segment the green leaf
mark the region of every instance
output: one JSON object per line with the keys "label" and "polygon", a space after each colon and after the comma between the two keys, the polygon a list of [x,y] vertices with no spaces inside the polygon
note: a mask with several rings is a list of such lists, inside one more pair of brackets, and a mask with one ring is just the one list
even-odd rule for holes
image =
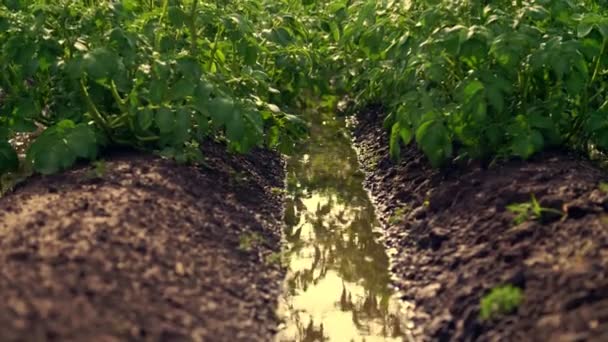
{"label": "green leaf", "polygon": [[168,10],[168,18],[170,23],[174,26],[178,28],[181,28],[184,24],[186,20],[187,16],[181,8],[177,6],[170,6]]}
{"label": "green leaf", "polygon": [[570,67],[568,59],[564,58],[564,56],[562,56],[556,55],[551,58],[551,65],[555,73],[558,80],[564,79],[563,78],[563,76],[569,71]]}
{"label": "green leaf", "polygon": [[594,131],[593,138],[593,142],[601,149],[605,151],[608,151],[608,127],[602,127],[604,128],[597,129]]}
{"label": "green leaf", "polygon": [[52,174],[71,167],[78,158],[93,159],[97,157],[97,149],[98,143],[96,135],[91,126],[84,124],[76,124],[70,120],[64,120],[53,126],[48,128],[32,143],[27,152],[27,158],[32,164],[35,171],[44,174]]}
{"label": "green leaf", "polygon": [[522,158],[526,159],[542,149],[544,145],[544,139],[541,133],[538,130],[532,129],[525,132],[523,132],[517,135],[512,143],[511,148],[513,154]]}
{"label": "green leaf", "polygon": [[477,80],[476,80],[469,82],[465,88],[464,89],[464,94],[466,99],[469,100],[473,98],[476,95],[483,91],[484,87],[483,83]]}
{"label": "green leaf", "polygon": [[191,117],[190,112],[184,109],[181,109],[176,112],[175,117],[175,128],[173,134],[173,144],[178,145],[182,144],[189,139],[189,132],[191,125]]}
{"label": "green leaf", "polygon": [[209,107],[209,111],[214,124],[218,126],[224,126],[231,121],[234,115],[235,107],[233,100],[228,98],[218,97],[210,101]]}
{"label": "green leaf", "polygon": [[175,114],[169,109],[164,107],[157,110],[155,120],[161,134],[165,134],[169,133],[173,131],[175,127]]}
{"label": "green leaf", "polygon": [[109,77],[117,72],[119,64],[118,56],[112,51],[106,48],[98,48],[86,54],[83,59],[84,69],[91,78],[97,80]]}
{"label": "green leaf", "polygon": [[237,114],[227,123],[226,130],[226,135],[228,139],[232,142],[238,142],[242,140],[244,136],[245,130],[245,124],[242,115]]}
{"label": "green leaf", "polygon": [[92,127],[85,124],[79,124],[65,133],[64,141],[70,150],[74,153],[76,157],[86,159],[92,160],[97,157],[98,149],[95,133],[92,128]]}
{"label": "green leaf", "polygon": [[273,41],[283,46],[286,46],[292,43],[293,39],[293,38],[290,32],[286,28],[280,27],[279,28],[275,28],[272,32],[273,32],[272,37]]}
{"label": "green leaf", "polygon": [[600,32],[605,40],[608,39],[608,18],[605,18],[603,21],[598,24],[598,28]]}
{"label": "green leaf", "polygon": [[149,94],[149,98],[150,102],[157,105],[162,103],[166,86],[163,82],[157,79],[153,79],[150,83]]}
{"label": "green leaf", "polygon": [[593,132],[601,130],[608,127],[608,112],[595,111],[588,118],[586,124],[586,130],[590,132]]}
{"label": "green leaf", "polygon": [[193,106],[201,113],[207,113],[209,108],[208,108],[210,101],[210,95],[213,89],[212,85],[210,83],[200,80],[198,85],[194,91],[193,96]]}
{"label": "green leaf", "polygon": [[147,108],[144,109],[137,112],[137,121],[138,125],[142,130],[146,130],[150,128],[152,124],[154,119],[154,115],[151,109]]}
{"label": "green leaf", "polygon": [[196,59],[191,57],[183,57],[177,60],[177,66],[179,71],[183,77],[188,79],[192,81],[197,81],[201,78],[202,71],[201,67]]}
{"label": "green leaf", "polygon": [[452,156],[453,150],[452,142],[447,129],[442,122],[436,120],[432,120],[424,123],[416,130],[416,141],[420,146],[432,165],[435,167],[442,165],[446,160]]}
{"label": "green leaf", "polygon": [[548,117],[535,113],[528,116],[527,120],[531,127],[537,128],[548,129],[554,129],[555,125],[553,121],[550,117]]}
{"label": "green leaf", "polygon": [[501,113],[503,112],[505,103],[503,94],[502,93],[498,87],[493,86],[489,86],[486,90],[486,94],[489,104],[494,108],[496,112]]}
{"label": "green leaf", "polygon": [[0,175],[5,174],[3,173],[14,171],[18,169],[19,163],[18,156],[16,152],[13,148],[8,142],[4,141],[0,141]]}
{"label": "green leaf", "polygon": [[395,161],[399,159],[401,152],[400,131],[401,129],[399,121],[392,126],[390,135],[389,144],[389,152],[391,159],[395,160]]}
{"label": "green leaf", "polygon": [[33,160],[33,164],[34,170],[42,174],[48,175],[49,174],[53,174],[65,169],[73,165],[76,159],[74,154],[70,152],[69,148],[65,144],[54,143],[46,148],[44,153],[37,153],[35,158]]}
{"label": "green leaf", "polygon": [[39,110],[37,109],[36,102],[33,98],[23,98],[18,101],[17,109],[15,114],[19,117],[29,119],[34,118],[39,115]]}
{"label": "green leaf", "polygon": [[11,129],[16,132],[29,133],[36,131],[37,127],[33,120],[24,118],[22,117],[16,117],[14,120],[13,124],[11,125]]}
{"label": "green leaf", "polygon": [[194,118],[196,125],[196,138],[200,140],[204,140],[205,135],[206,137],[209,131],[209,118],[205,115],[199,112],[194,114]]}
{"label": "green leaf", "polygon": [[583,21],[578,25],[577,30],[577,35],[580,39],[581,38],[585,37],[590,34],[594,27],[594,23],[587,21]]}
{"label": "green leaf", "polygon": [[570,94],[578,94],[583,91],[586,85],[586,81],[585,77],[581,75],[582,74],[578,72],[574,72],[569,74],[566,78],[566,80],[565,84],[567,89]]}
{"label": "green leaf", "polygon": [[413,138],[413,134],[412,130],[408,127],[401,126],[399,133],[402,141],[404,145],[409,145]]}
{"label": "green leaf", "polygon": [[190,79],[182,78],[175,83],[169,92],[171,100],[181,100],[191,95],[192,95],[195,85]]}

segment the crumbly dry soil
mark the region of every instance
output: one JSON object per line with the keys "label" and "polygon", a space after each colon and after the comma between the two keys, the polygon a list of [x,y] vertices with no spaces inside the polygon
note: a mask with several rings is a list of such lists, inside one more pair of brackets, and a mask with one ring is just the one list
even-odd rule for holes
{"label": "crumbly dry soil", "polygon": [[[543,154],[529,161],[511,161],[490,167],[469,165],[434,171],[414,145],[403,150],[401,163],[395,164],[389,159],[386,132],[381,128],[382,112],[376,107],[360,114],[354,130],[355,141],[367,177],[366,184],[386,225],[386,245],[394,250],[392,271],[405,300],[413,302],[416,308],[414,319],[419,340],[446,341],[608,341],[608,194],[599,189],[600,182],[607,180],[607,174],[582,158],[560,151]],[[514,313],[487,321],[479,320],[480,299],[494,287],[503,284],[513,284],[523,289],[525,299]],[[531,220],[518,225],[513,222],[514,214],[505,208],[510,204],[529,201],[532,193],[538,198],[542,206],[564,212],[564,216],[547,213],[539,220]]]}
{"label": "crumbly dry soil", "polygon": [[284,166],[280,156],[266,151],[257,151],[247,156],[228,156],[220,145],[209,143],[203,149],[207,166],[180,166],[157,157],[127,152],[113,153],[106,163],[107,170],[99,179],[86,166],[58,175],[30,179],[0,201],[0,341],[270,341],[277,326],[275,307],[284,273],[280,265],[268,260],[280,249],[282,196],[276,188],[283,188]]}

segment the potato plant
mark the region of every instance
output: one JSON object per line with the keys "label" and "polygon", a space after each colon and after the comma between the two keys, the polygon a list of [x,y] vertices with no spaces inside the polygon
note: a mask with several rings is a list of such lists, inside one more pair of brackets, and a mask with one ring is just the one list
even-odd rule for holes
{"label": "potato plant", "polygon": [[95,159],[101,149],[111,145],[158,151],[183,161],[199,158],[197,144],[206,139],[224,140],[232,151],[245,152],[258,145],[287,150],[306,133],[302,119],[283,110],[311,85],[313,56],[308,50],[306,29],[295,17],[284,11],[286,6],[271,1],[129,0],[121,1],[99,0],[0,0],[0,173],[15,170],[20,162],[8,141],[16,133],[42,131],[27,151],[27,160],[37,172],[48,174],[68,168],[78,159]]}
{"label": "potato plant", "polygon": [[606,151],[608,146],[608,3],[604,0],[571,1],[567,0],[455,0],[390,1],[354,0],[350,1],[334,1],[326,7],[326,19],[343,67],[341,85],[346,93],[354,95],[358,104],[379,103],[387,108],[386,126],[390,133],[391,155],[398,157],[402,146],[414,141],[434,165],[438,166],[455,159],[510,157],[528,158],[535,153],[558,145],[581,150],[592,148]]}
{"label": "potato plant", "polygon": [[608,4],[606,0],[429,0],[419,1],[397,0],[258,0],[121,0],[1,0],[0,5],[0,174],[18,168],[19,160],[8,140],[19,132],[42,131],[27,151],[27,161],[37,172],[52,173],[70,167],[77,159],[95,159],[101,149],[112,145],[159,151],[183,162],[200,158],[197,145],[206,139],[224,140],[231,151],[244,152],[258,145],[287,151],[305,135],[305,123],[296,115],[288,114],[314,95],[349,95],[359,108],[375,102],[385,106],[391,156],[398,158],[402,146],[415,142],[436,167],[455,160],[527,157],[551,147],[604,152],[608,149]]}

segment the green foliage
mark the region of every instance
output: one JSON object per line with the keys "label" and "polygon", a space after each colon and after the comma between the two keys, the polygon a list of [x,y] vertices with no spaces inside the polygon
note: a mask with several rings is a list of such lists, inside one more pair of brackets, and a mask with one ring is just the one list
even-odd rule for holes
{"label": "green foliage", "polygon": [[32,164],[34,169],[43,174],[51,174],[70,167],[78,158],[89,159],[95,159],[97,155],[97,142],[95,132],[89,125],[83,123],[76,125],[72,120],[62,120],[44,131],[32,144],[27,153],[27,158]]}
{"label": "green foliage", "polygon": [[7,142],[14,133],[44,130],[26,153],[36,172],[48,174],[68,168],[78,159],[90,160],[96,158],[100,149],[109,146],[125,146],[158,151],[182,161],[197,160],[193,147],[205,139],[225,141],[231,151],[246,152],[256,146],[276,148],[287,153],[306,132],[304,121],[283,110],[303,95],[303,89],[314,90],[312,67],[315,55],[309,50],[307,33],[302,22],[285,10],[299,11],[302,7],[279,2],[244,0],[237,1],[163,0],[94,1],[86,0],[32,1],[0,1],[0,174],[17,169],[18,163],[15,152]]}
{"label": "green foliage", "polygon": [[436,167],[456,158],[529,157],[546,148],[559,145],[577,149],[585,149],[592,146],[604,151],[608,149],[608,8],[605,0],[571,1],[567,0],[487,1],[389,1],[355,0],[351,1],[332,1],[324,7],[325,28],[336,55],[333,59],[341,62],[336,68],[338,90],[353,96],[358,106],[374,103],[382,103],[388,112],[385,123],[390,132],[390,154],[396,159],[402,146],[414,141]]}
{"label": "green foliage", "polygon": [[6,141],[0,141],[0,174],[2,174],[10,171],[14,171],[18,168],[19,162],[18,157],[16,152],[10,144]]}
{"label": "green foliage", "polygon": [[489,320],[501,315],[509,314],[516,310],[524,299],[523,293],[521,289],[512,285],[506,285],[502,286],[499,286],[492,289],[489,294],[485,295],[481,300],[480,318],[483,320]]}
{"label": "green foliage", "polygon": [[[125,146],[158,151],[183,161],[198,160],[191,147],[207,139],[224,141],[231,151],[245,152],[259,145],[289,152],[306,133],[306,123],[286,110],[301,107],[311,95],[349,95],[356,108],[379,102],[388,110],[385,124],[390,134],[390,155],[398,159],[402,146],[415,142],[433,165],[440,166],[456,159],[525,158],[552,146],[608,151],[608,7],[605,0],[492,0],[488,1],[442,0],[408,1],[383,0],[279,1],[124,0],[119,2],[107,0],[6,0],[0,1],[0,174],[15,169],[15,153],[6,143],[15,133],[51,130],[38,138],[48,141],[27,152],[37,172],[50,173],[69,167],[77,159],[92,159],[106,146]],[[85,138],[82,150],[68,141]],[[73,128],[58,127],[71,121]]]}
{"label": "green foliage", "polygon": [[539,220],[542,218],[543,213],[551,213],[559,215],[563,215],[564,213],[558,210],[550,208],[543,208],[532,193],[530,202],[511,204],[507,206],[507,210],[515,214],[514,223],[519,224],[528,221],[532,219]]}

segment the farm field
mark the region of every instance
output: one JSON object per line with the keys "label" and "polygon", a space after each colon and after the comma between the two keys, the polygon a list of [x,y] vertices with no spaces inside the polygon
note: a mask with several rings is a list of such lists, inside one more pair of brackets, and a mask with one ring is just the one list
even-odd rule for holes
{"label": "farm field", "polygon": [[1,341],[91,340],[202,341],[608,341],[608,3],[604,0],[328,0],[0,0],[0,326]]}

